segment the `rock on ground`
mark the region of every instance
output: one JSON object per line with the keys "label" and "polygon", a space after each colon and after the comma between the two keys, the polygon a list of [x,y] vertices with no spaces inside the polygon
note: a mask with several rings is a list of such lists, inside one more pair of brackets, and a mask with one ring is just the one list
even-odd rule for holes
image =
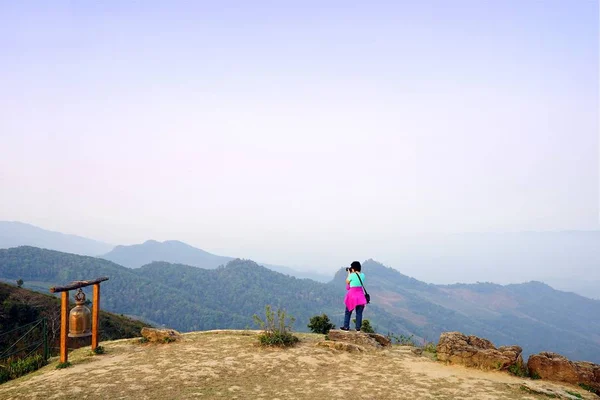
{"label": "rock on ground", "polygon": [[337,330],[329,330],[328,336],[331,341],[352,343],[359,346],[369,348],[381,348],[391,345],[391,340],[381,334],[371,333]]}
{"label": "rock on ground", "polygon": [[317,346],[321,347],[325,347],[336,350],[348,351],[353,353],[364,352],[365,350],[364,348],[355,344],[344,342],[340,342],[334,341],[328,340],[330,341],[322,341],[317,343]]}
{"label": "rock on ground", "polygon": [[589,362],[574,362],[561,355],[550,352],[543,352],[529,357],[527,364],[530,374],[537,374],[540,378],[550,380],[578,384],[582,383],[600,391],[600,365]]}
{"label": "rock on ground", "polygon": [[450,363],[490,370],[504,370],[513,365],[523,365],[522,355],[522,348],[518,346],[504,346],[497,348],[489,340],[473,336],[467,336],[459,332],[445,332],[441,334],[439,342],[436,348],[438,360]]}
{"label": "rock on ground", "polygon": [[152,342],[160,342],[162,343],[179,340],[181,339],[181,334],[173,329],[159,329],[143,327],[141,331],[141,335],[149,341]]}

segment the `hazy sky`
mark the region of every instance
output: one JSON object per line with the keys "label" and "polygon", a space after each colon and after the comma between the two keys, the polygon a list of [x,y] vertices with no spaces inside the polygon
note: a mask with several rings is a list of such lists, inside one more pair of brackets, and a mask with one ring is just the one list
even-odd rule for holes
{"label": "hazy sky", "polygon": [[393,262],[398,239],[416,232],[498,232],[530,230],[598,229],[599,195],[599,79],[598,0],[441,1],[271,1],[206,2],[162,1],[0,1],[0,220],[16,220],[117,244],[176,238],[217,254],[239,256],[292,266],[340,266],[353,259],[382,258]]}

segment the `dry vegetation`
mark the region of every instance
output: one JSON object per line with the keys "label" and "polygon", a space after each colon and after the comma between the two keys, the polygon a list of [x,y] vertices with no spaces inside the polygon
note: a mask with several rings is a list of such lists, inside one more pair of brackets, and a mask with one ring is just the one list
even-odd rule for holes
{"label": "dry vegetation", "polygon": [[428,358],[414,355],[408,347],[396,346],[386,350],[361,353],[349,353],[316,346],[323,336],[315,334],[298,334],[301,340],[297,346],[288,349],[266,348],[257,345],[256,331],[209,331],[184,334],[184,341],[166,344],[140,343],[138,339],[127,339],[102,343],[106,352],[102,355],[91,355],[88,347],[70,352],[71,368],[56,370],[58,359],[36,372],[0,386],[0,399],[191,399],[198,398],[249,399],[474,399],[544,399],[548,397],[524,391],[521,386],[526,381],[529,386],[542,385],[558,393],[567,390],[580,393],[586,399],[598,398],[577,388],[544,382],[533,382],[498,372],[485,372],[437,363]]}

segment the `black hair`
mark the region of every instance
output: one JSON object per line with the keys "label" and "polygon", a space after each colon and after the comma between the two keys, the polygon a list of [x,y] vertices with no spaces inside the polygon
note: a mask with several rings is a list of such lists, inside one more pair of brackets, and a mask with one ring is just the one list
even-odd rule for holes
{"label": "black hair", "polygon": [[361,266],[360,262],[356,261],[353,261],[351,264],[351,268],[358,272],[362,271],[361,270]]}

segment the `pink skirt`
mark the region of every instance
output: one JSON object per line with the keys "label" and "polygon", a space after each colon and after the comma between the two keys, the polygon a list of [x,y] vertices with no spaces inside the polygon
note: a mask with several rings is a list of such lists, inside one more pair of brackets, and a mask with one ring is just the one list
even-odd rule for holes
{"label": "pink skirt", "polygon": [[350,287],[347,284],[347,292],[344,301],[346,308],[350,311],[354,310],[355,307],[359,305],[366,305],[367,303],[362,286],[356,287]]}

